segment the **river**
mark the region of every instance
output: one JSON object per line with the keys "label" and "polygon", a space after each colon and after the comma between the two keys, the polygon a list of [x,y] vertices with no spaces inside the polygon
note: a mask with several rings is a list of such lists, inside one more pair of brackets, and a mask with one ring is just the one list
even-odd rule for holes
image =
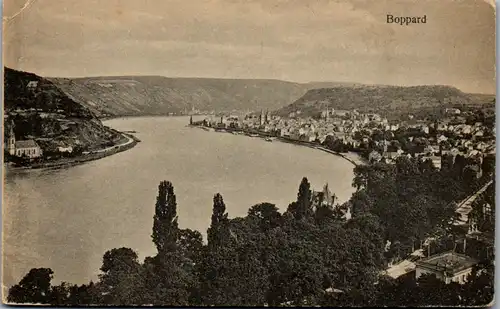
{"label": "river", "polygon": [[113,248],[130,247],[138,252],[140,259],[156,253],[150,238],[158,183],[166,179],[173,183],[177,199],[180,228],[197,229],[205,235],[210,222],[213,194],[222,193],[230,217],[244,216],[252,205],[265,201],[276,204],[282,212],[295,199],[301,179],[306,175],[314,188],[320,190],[326,182],[342,203],[352,195],[353,165],[340,157],[305,147],[279,142],[268,142],[259,138],[205,131],[197,128],[185,127],[189,120],[185,117],[139,117],[107,120],[105,124],[118,130],[135,130],[137,136],[142,142],[130,150],[95,161],[65,169],[8,172],[5,179],[3,217],[3,285],[8,287],[18,282],[32,267],[48,267],[55,271],[53,285],[63,281],[81,284],[97,278],[105,251]]}

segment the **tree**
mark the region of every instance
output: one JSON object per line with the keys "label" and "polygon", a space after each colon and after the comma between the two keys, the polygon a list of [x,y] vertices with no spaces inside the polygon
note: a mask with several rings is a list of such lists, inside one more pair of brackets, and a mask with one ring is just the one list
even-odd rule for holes
{"label": "tree", "polygon": [[95,284],[92,281],[88,284],[84,284],[80,286],[76,285],[72,285],[68,283],[63,282],[59,285],[52,287],[51,300],[51,305],[56,306],[72,306],[91,305],[102,304],[103,301]]}
{"label": "tree", "polygon": [[281,221],[281,215],[278,210],[278,209],[274,204],[266,203],[261,203],[251,207],[248,212],[248,217],[256,220],[258,223],[262,231],[267,231],[271,229],[280,225]]}
{"label": "tree", "polygon": [[327,273],[325,261],[323,258],[322,252],[325,246],[319,246],[319,242],[327,240],[323,237],[320,237],[319,228],[311,222],[303,220],[292,220],[279,229],[272,230],[268,236],[268,245],[265,252],[266,258],[266,263],[269,273],[269,289],[266,296],[266,300],[269,306],[281,306],[285,303],[289,302],[293,305],[297,306],[302,305],[305,299],[319,295],[323,291],[324,275]]}
{"label": "tree", "polygon": [[323,143],[323,145],[331,150],[338,152],[346,152],[346,149],[347,147],[342,140],[335,137],[336,136],[328,135],[325,139]]}
{"label": "tree", "polygon": [[346,224],[347,229],[357,229],[374,245],[373,252],[377,254],[373,257],[376,259],[375,264],[379,267],[383,265],[383,252],[385,244],[385,240],[384,237],[385,231],[378,217],[375,215],[367,213],[360,216],[358,216],[348,221]]}
{"label": "tree", "polygon": [[302,217],[307,216],[312,214],[311,195],[310,184],[307,178],[305,177],[304,177],[301,182],[300,186],[299,187],[299,191],[297,196],[298,212],[297,212],[299,219]]}
{"label": "tree", "polygon": [[316,209],[314,215],[315,222],[318,224],[324,224],[335,221],[337,219],[338,219],[336,215],[332,206],[320,204]]}
{"label": "tree", "polygon": [[352,212],[352,216],[355,217],[363,214],[369,212],[372,208],[374,203],[371,196],[368,194],[366,190],[362,190],[354,193],[353,194],[350,201]]}
{"label": "tree", "polygon": [[482,167],[483,173],[483,177],[491,177],[494,175],[495,171],[495,156],[485,156],[483,160]]}
{"label": "tree", "polygon": [[179,230],[178,226],[176,208],[176,199],[173,186],[170,182],[162,181],[159,186],[159,192],[156,205],[153,227],[153,231],[152,238],[158,250],[158,255],[146,258],[143,269],[143,274],[145,289],[144,293],[147,304],[177,306],[185,306],[189,304],[191,294],[197,289],[196,278],[193,269],[195,264],[198,262],[202,245],[201,233],[190,230]]}
{"label": "tree", "polygon": [[312,193],[310,189],[310,184],[307,178],[305,176],[302,180],[300,185],[296,203],[290,204],[287,211],[291,212],[293,214],[294,218],[298,220],[302,220],[303,218],[307,218],[312,217],[313,213],[311,197]]}
{"label": "tree", "polygon": [[228,215],[226,212],[226,207],[223,200],[222,196],[218,193],[213,197],[213,211],[211,219],[211,224],[207,232],[208,241],[208,245],[212,247],[216,247],[222,245],[224,240],[228,235],[227,227],[228,219]]}
{"label": "tree", "polygon": [[[62,305],[131,305],[190,306],[231,305],[235,306],[328,305],[332,306],[403,305],[485,305],[493,298],[493,278],[491,269],[484,274],[475,273],[463,287],[453,284],[447,285],[434,278],[422,278],[418,281],[399,278],[395,281],[380,279],[379,274],[384,267],[385,239],[393,242],[389,254],[403,256],[420,239],[431,237],[437,240],[432,249],[449,246],[450,241],[446,238],[450,233],[442,223],[454,212],[450,202],[458,198],[458,194],[450,198],[450,192],[459,192],[456,188],[459,183],[448,173],[429,168],[416,160],[401,160],[394,166],[378,164],[357,169],[360,186],[346,206],[352,205],[353,218],[346,222],[339,219],[343,212],[338,206],[334,209],[320,206],[313,213],[310,186],[306,178],[302,180],[296,199],[282,216],[274,204],[262,203],[250,207],[247,217],[229,219],[221,194],[214,195],[211,223],[208,233],[208,245],[204,247],[200,232],[188,229],[179,229],[177,225],[176,204],[172,185],[166,181],[160,184],[155,213],[152,239],[158,249],[158,254],[146,258],[142,265],[138,260],[137,253],[128,248],[113,249],[105,252],[98,283],[78,286],[65,283],[51,287],[52,273],[51,269],[32,269],[20,282],[9,290],[8,302]],[[489,203],[494,218],[494,184],[488,188],[478,206]],[[481,206],[477,216],[486,217]]]}
{"label": "tree", "polygon": [[181,229],[179,232],[179,236],[177,242],[177,247],[181,254],[191,262],[189,263],[196,263],[199,261],[201,253],[203,249],[203,241],[201,233],[197,231],[189,229]]}
{"label": "tree", "polygon": [[474,268],[472,272],[467,279],[467,283],[465,284],[461,294],[462,298],[460,305],[465,306],[478,306],[485,307],[490,305],[494,299],[494,276],[493,271],[487,269],[479,274],[478,269]]}
{"label": "tree", "polygon": [[165,252],[175,250],[177,240],[179,231],[178,226],[176,208],[177,206],[176,201],[176,197],[174,193],[174,189],[171,183],[166,181],[162,181],[159,186],[154,218],[152,238],[157,248],[159,254],[165,254]]}
{"label": "tree", "polygon": [[453,166],[453,170],[456,178],[461,178],[463,174],[463,171],[466,165],[466,160],[464,156],[459,154],[455,157],[455,161]]}
{"label": "tree", "polygon": [[99,304],[100,302],[101,295],[98,294],[99,292],[96,285],[92,281],[86,285],[76,286],[76,284],[71,292],[70,297],[70,305],[86,305],[90,304],[92,305]]}
{"label": "tree", "polygon": [[51,281],[53,277],[53,271],[49,268],[32,268],[23,278],[20,282],[9,289],[9,293],[7,299],[8,303],[23,304],[49,304],[51,299]]}
{"label": "tree", "polygon": [[71,290],[71,285],[66,282],[62,282],[60,285],[52,287],[50,304],[56,306],[66,305],[70,304],[70,301],[69,301],[71,293],[70,288]]}
{"label": "tree", "polygon": [[462,176],[462,180],[463,186],[466,190],[473,190],[477,184],[477,166],[467,165],[463,170]]}
{"label": "tree", "polygon": [[268,288],[268,275],[267,270],[260,259],[260,252],[256,244],[251,242],[238,243],[234,242],[230,242],[230,244],[223,247],[217,247],[206,251],[204,256],[201,274],[201,281],[202,287],[200,290],[202,304],[210,306],[263,306],[265,302],[265,294]]}
{"label": "tree", "polygon": [[99,269],[103,272],[99,276],[100,280],[99,289],[104,296],[103,303],[113,305],[132,305],[143,304],[142,299],[141,287],[143,286],[141,268],[138,259],[137,253],[131,249],[122,247],[123,248],[109,250],[104,254],[102,267]]}

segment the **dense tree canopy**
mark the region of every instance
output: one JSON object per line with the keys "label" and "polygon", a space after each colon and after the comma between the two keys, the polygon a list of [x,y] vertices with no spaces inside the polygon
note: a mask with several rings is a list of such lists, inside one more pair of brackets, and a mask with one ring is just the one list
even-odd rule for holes
{"label": "dense tree canopy", "polygon": [[424,239],[428,237],[438,229],[449,229],[450,218],[454,217],[455,203],[461,200],[476,189],[479,181],[476,177],[467,177],[467,166],[464,158],[460,159],[457,155],[455,163],[438,171],[429,161],[423,161],[417,158],[399,157],[394,165],[379,163],[356,166],[353,184],[356,190],[351,199],[352,213],[355,218],[367,214],[376,215],[385,233],[384,237],[392,243],[398,243],[400,247],[399,253],[408,253],[415,249]]}
{"label": "dense tree canopy", "polygon": [[[260,203],[249,208],[247,217],[230,218],[221,194],[214,195],[211,223],[207,233],[208,243],[204,244],[200,232],[178,227],[176,199],[172,183],[164,181],[160,183],[153,221],[152,239],[158,250],[157,254],[139,262],[137,253],[129,248],[111,249],[104,254],[99,281],[82,286],[72,285],[64,282],[56,286],[51,285],[52,269],[33,269],[16,285],[9,289],[8,301],[16,303],[37,303],[59,305],[150,305],[183,306],[217,305],[248,306],[318,305],[329,306],[408,305],[421,303],[460,305],[489,303],[493,295],[492,272],[472,276],[466,286],[446,285],[432,278],[423,278],[418,281],[391,280],[380,276],[387,263],[386,240],[394,242],[392,250],[403,251],[438,227],[448,214],[449,190],[456,190],[454,186],[445,186],[445,177],[427,165],[414,161],[402,161],[394,166],[378,165],[356,167],[353,185],[358,189],[348,204],[333,207],[313,207],[310,184],[305,177],[301,181],[296,199],[282,215],[274,204]],[[349,204],[353,209],[353,219],[346,221],[342,214]],[[465,297],[457,298],[458,292]]]}

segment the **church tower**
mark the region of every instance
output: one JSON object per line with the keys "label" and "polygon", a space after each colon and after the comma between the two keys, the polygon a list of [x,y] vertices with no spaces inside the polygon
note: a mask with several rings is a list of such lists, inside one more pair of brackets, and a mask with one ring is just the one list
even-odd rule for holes
{"label": "church tower", "polygon": [[9,134],[7,142],[7,149],[10,155],[15,155],[15,141],[16,143],[14,131],[14,125],[12,121],[9,130]]}
{"label": "church tower", "polygon": [[328,184],[329,183],[326,183],[323,189],[323,201],[326,205],[331,206],[334,204],[334,198],[329,189]]}

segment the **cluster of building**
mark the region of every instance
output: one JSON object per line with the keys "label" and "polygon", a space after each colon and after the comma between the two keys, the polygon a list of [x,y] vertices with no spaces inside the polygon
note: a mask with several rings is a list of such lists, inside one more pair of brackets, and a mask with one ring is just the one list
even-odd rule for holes
{"label": "cluster of building", "polygon": [[[401,156],[421,157],[431,160],[436,167],[440,169],[442,155],[450,154],[454,157],[460,154],[467,158],[475,158],[480,161],[485,155],[492,155],[496,154],[495,137],[495,130],[487,127],[481,122],[467,124],[459,109],[446,109],[447,116],[440,120],[431,122],[422,120],[417,120],[410,114],[407,120],[391,121],[375,113],[361,113],[356,110],[349,111],[343,110],[325,109],[318,118],[301,118],[299,112],[293,113],[287,117],[282,117],[265,112],[250,114],[241,117],[233,115],[207,118],[203,121],[206,126],[216,127],[231,128],[263,133],[270,135],[299,141],[323,144],[328,139],[338,141],[354,151],[368,148],[372,149],[368,159],[372,161],[383,161],[387,163],[394,163],[397,158]],[[414,146],[411,152],[403,146],[401,142]]]}
{"label": "cluster of building", "polygon": [[[354,151],[369,148],[369,161],[382,161],[388,163],[394,163],[398,157],[405,156],[430,159],[436,168],[441,168],[443,156],[449,155],[454,158],[458,155],[481,162],[484,157],[496,154],[495,138],[496,130],[480,122],[469,123],[460,109],[448,108],[445,112],[446,116],[436,121],[426,121],[414,119],[410,114],[407,119],[392,122],[376,113],[361,113],[356,110],[351,111],[328,109],[324,110],[318,118],[302,117],[299,111],[284,117],[264,112],[242,116],[214,116],[203,120],[203,125],[218,128],[230,128],[252,132],[257,132],[298,141],[324,144],[327,139],[337,141],[347,145]],[[396,276],[407,273],[411,268],[416,279],[425,274],[432,274],[446,283],[456,282],[462,284],[466,282],[478,260],[469,256],[451,251],[425,257],[418,257],[416,261],[411,262],[400,270],[396,268]],[[335,209],[335,196],[330,193],[326,184],[322,191],[312,191],[312,207],[327,206]],[[348,208],[345,217],[350,220],[351,215]],[[408,151],[408,145],[412,146],[412,151]],[[403,141],[407,147],[401,145]]]}
{"label": "cluster of building", "polygon": [[[31,159],[35,159],[44,157],[44,153],[43,150],[37,142],[37,141],[33,139],[19,140],[16,139],[14,131],[14,125],[11,121],[9,128],[9,132],[5,142],[5,149],[8,153],[10,155],[15,157]],[[74,150],[72,146],[63,146],[65,145],[55,148],[60,153],[67,153],[71,154]],[[51,140],[50,138],[46,138],[46,140]],[[38,139],[43,141],[43,138]]]}

